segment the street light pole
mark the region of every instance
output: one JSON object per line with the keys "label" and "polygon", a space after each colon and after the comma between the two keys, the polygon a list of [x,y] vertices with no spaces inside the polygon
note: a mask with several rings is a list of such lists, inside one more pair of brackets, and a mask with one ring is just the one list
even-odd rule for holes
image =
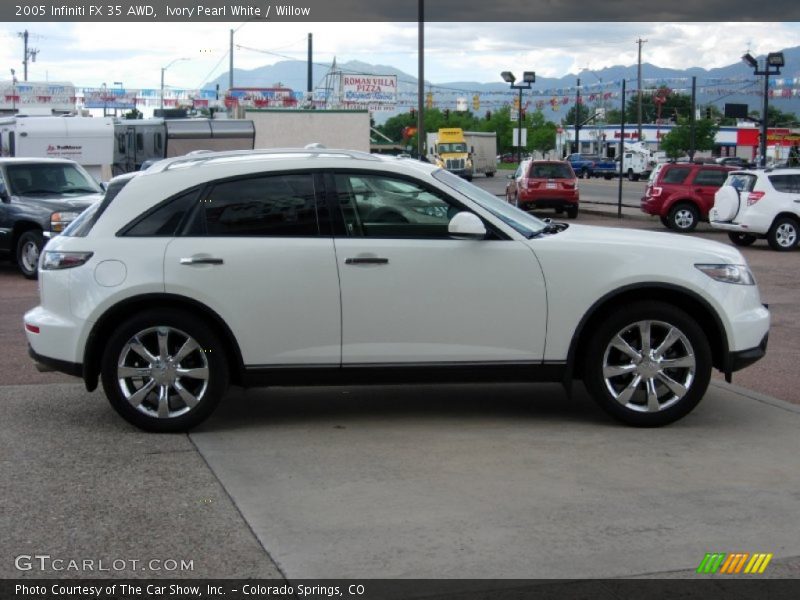
{"label": "street light pole", "polygon": [[524,71],[523,76],[523,82],[515,85],[516,77],[509,71],[505,71],[500,74],[504,81],[510,84],[510,88],[519,90],[518,123],[518,137],[517,141],[518,153],[517,152],[518,163],[522,162],[521,156],[522,154],[522,93],[523,89],[530,89],[535,80],[535,72]]}
{"label": "street light pole", "polygon": [[760,167],[766,167],[767,159],[768,110],[769,106],[769,75],[780,75],[780,69],[786,65],[783,52],[769,53],[764,60],[764,69],[759,69],[758,61],[748,52],[741,59],[753,68],[755,76],[764,75],[763,104],[763,108],[761,121],[760,158]]}
{"label": "street light pole", "polygon": [[171,67],[174,63],[181,61],[187,61],[191,59],[183,57],[181,58],[177,58],[172,61],[165,66],[161,68],[160,96],[160,108],[163,112],[164,106],[164,88],[165,86],[164,81],[164,77],[165,71]]}

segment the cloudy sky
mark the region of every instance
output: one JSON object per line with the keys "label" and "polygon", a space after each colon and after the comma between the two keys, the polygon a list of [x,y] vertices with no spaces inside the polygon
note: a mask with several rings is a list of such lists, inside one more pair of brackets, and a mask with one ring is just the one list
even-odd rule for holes
{"label": "cloudy sky", "polygon": [[[166,85],[194,89],[228,70],[229,31],[235,28],[235,68],[250,69],[290,58],[306,60],[307,32],[314,35],[314,62],[357,60],[394,66],[416,76],[417,69],[417,24],[397,23],[242,23],[28,23],[0,23],[0,80],[10,79],[10,69],[15,67],[18,79],[22,80],[22,41],[17,34],[26,29],[30,32],[30,46],[39,50],[36,62],[29,65],[29,81],[69,81],[78,86],[98,86],[120,81],[128,88],[159,88],[161,68],[178,58],[191,59],[174,63],[166,73]],[[554,77],[621,64],[628,65],[636,63],[636,38],[644,38],[643,60],[665,68],[718,67],[734,63],[748,49],[755,55],[800,45],[800,22],[784,23],[432,23],[426,25],[426,79],[435,83],[454,81],[498,82],[500,70],[535,70],[539,76]],[[784,76],[800,76],[800,65],[787,65]]]}

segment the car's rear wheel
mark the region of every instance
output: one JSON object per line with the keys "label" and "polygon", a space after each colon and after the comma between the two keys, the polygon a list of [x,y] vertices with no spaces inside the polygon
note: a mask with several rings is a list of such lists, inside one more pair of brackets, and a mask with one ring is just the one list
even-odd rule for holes
{"label": "car's rear wheel", "polygon": [[757,237],[755,235],[743,233],[735,232],[729,232],[728,236],[730,240],[734,245],[744,247],[752,245],[756,241]]}
{"label": "car's rear wheel", "polygon": [[693,204],[686,202],[682,202],[673,206],[670,210],[667,217],[669,227],[674,230],[683,233],[687,233],[692,231],[696,228],[699,218],[699,211]]}
{"label": "car's rear wheel", "polygon": [[798,222],[794,219],[790,217],[780,217],[774,221],[772,226],[767,234],[767,241],[772,249],[778,251],[788,251],[793,249],[798,243]]}
{"label": "car's rear wheel", "polygon": [[633,426],[650,427],[666,425],[688,414],[701,400],[709,384],[712,366],[711,353],[707,338],[697,322],[680,309],[668,304],[652,301],[645,301],[622,307],[605,319],[593,333],[586,354],[584,369],[584,381],[589,391],[602,408],[618,420]]}
{"label": "car's rear wheel", "polygon": [[591,175],[590,171],[588,169],[584,168],[581,171],[581,177],[584,179],[588,179]]}
{"label": "car's rear wheel", "polygon": [[576,205],[572,206],[566,207],[566,213],[568,218],[573,219],[577,218],[579,210],[579,206]]}
{"label": "car's rear wheel", "polygon": [[41,251],[44,245],[43,235],[41,231],[34,229],[23,232],[17,241],[16,256],[17,264],[19,269],[26,278],[35,280],[38,276],[38,263]]}
{"label": "car's rear wheel", "polygon": [[176,432],[188,430],[204,421],[214,410],[227,389],[228,381],[228,368],[224,346],[205,323],[179,311],[165,309],[147,311],[124,322],[111,336],[103,354],[101,376],[106,395],[114,409],[130,423],[144,430],[158,432]]}

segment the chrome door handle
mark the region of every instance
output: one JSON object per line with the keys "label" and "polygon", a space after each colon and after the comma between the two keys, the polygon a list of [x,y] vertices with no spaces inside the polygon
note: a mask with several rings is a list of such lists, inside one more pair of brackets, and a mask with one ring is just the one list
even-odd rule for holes
{"label": "chrome door handle", "polygon": [[202,264],[219,265],[224,263],[224,260],[221,258],[205,257],[185,257],[180,259],[180,265],[198,265]]}
{"label": "chrome door handle", "polygon": [[353,258],[345,258],[345,264],[349,265],[370,264],[388,264],[389,260],[388,258],[370,257],[357,257]]}

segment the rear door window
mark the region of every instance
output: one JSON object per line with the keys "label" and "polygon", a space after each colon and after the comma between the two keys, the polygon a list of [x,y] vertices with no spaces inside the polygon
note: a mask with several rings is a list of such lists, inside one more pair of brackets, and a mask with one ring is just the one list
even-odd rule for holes
{"label": "rear door window", "polygon": [[699,169],[696,174],[693,182],[695,185],[719,187],[724,183],[727,177],[727,172],[719,169]]}
{"label": "rear door window", "polygon": [[683,184],[692,169],[689,167],[676,167],[678,168],[665,169],[661,183],[666,184]]}
{"label": "rear door window", "polygon": [[786,193],[800,193],[800,175],[790,174],[792,175],[773,175],[769,176],[769,179],[776,191]]}

